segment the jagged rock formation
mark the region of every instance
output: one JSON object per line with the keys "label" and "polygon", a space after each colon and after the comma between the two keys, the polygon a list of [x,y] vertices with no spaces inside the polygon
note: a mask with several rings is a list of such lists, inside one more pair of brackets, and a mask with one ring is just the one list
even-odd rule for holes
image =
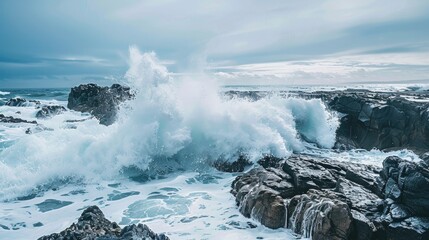
{"label": "jagged rock formation", "polygon": [[143,224],[125,226],[122,230],[116,222],[111,222],[105,218],[103,212],[96,206],[92,206],[84,210],[77,223],[74,223],[69,227],[59,233],[54,233],[47,236],[40,237],[39,240],[112,240],[143,240],[141,239],[150,240],[169,240],[169,238],[163,234],[156,234],[145,225]]}
{"label": "jagged rock formation", "polygon": [[429,239],[429,174],[424,165],[406,161],[395,157],[389,157],[384,160],[382,169],[376,167],[351,163],[340,162],[302,155],[297,155],[286,159],[275,159],[270,162],[266,156],[263,166],[254,168],[248,172],[236,178],[232,185],[232,194],[236,197],[236,201],[240,211],[244,216],[254,218],[269,228],[290,228],[299,235],[316,239],[392,239]]}
{"label": "jagged rock formation", "polygon": [[83,84],[72,88],[68,98],[68,103],[67,107],[72,110],[83,112],[88,112],[94,116],[99,120],[101,124],[106,125],[111,125],[116,120],[116,116],[120,103],[133,97],[130,91],[130,88],[122,86],[118,84],[114,84],[110,87],[101,87],[95,84]]}
{"label": "jagged rock formation", "polygon": [[36,118],[41,119],[51,117],[55,115],[61,114],[63,112],[68,111],[63,106],[53,105],[49,106],[43,106],[36,114]]}
{"label": "jagged rock formation", "polygon": [[233,162],[231,162],[220,160],[214,162],[213,165],[217,170],[225,172],[242,172],[246,169],[245,168],[252,165],[250,161],[244,156],[240,155],[237,160]]}
{"label": "jagged rock formation", "polygon": [[5,123],[24,123],[37,124],[37,122],[35,121],[30,121],[18,118],[15,118],[10,116],[6,116],[2,114],[0,114],[0,122]]}
{"label": "jagged rock formation", "polygon": [[34,100],[27,100],[23,98],[13,98],[9,100],[4,104],[7,106],[23,107],[24,106],[40,106],[40,101]]}
{"label": "jagged rock formation", "polygon": [[397,97],[381,95],[377,95],[378,98],[371,98],[367,95],[348,94],[336,97],[328,104],[331,108],[341,113],[345,114],[341,119],[341,123],[340,127],[337,131],[337,138],[345,145],[359,148],[370,149],[374,148],[383,149],[401,148],[426,149],[429,147],[429,113],[428,111],[429,105],[425,103],[409,101],[401,97]]}
{"label": "jagged rock formation", "polygon": [[[68,111],[65,107],[57,105],[41,105],[40,101],[34,100],[29,100],[22,98],[12,98],[5,103],[6,106],[19,107],[34,107],[37,109],[41,109],[36,112],[36,118],[41,119],[51,117],[55,115],[61,114],[63,112]],[[19,110],[16,114],[20,114]]]}

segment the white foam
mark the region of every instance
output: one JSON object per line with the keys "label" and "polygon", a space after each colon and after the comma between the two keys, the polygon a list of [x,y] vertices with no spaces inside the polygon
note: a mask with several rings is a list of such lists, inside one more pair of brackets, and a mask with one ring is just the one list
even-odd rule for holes
{"label": "white foam", "polygon": [[243,99],[224,99],[219,93],[219,89],[213,80],[203,78],[195,79],[173,78],[152,53],[141,54],[134,46],[130,50],[130,68],[126,75],[127,82],[135,92],[135,99],[124,104],[118,122],[108,127],[98,124],[96,120],[91,120],[80,123],[76,129],[64,128],[64,121],[68,118],[76,119],[76,113],[71,111],[40,122],[55,131],[47,131],[19,137],[14,144],[0,152],[0,199],[10,199],[41,184],[70,177],[83,178],[89,182],[117,178],[124,166],[136,166],[144,170],[154,158],[161,159],[174,156],[180,161],[195,162],[213,161],[222,158],[226,160],[235,160],[238,154],[247,154],[253,161],[266,152],[280,157],[290,155],[292,151],[303,151],[305,142],[301,137],[327,148],[334,144],[338,119],[328,111],[320,100],[308,100],[273,96],[253,103]]}
{"label": "white foam", "polygon": [[[259,236],[268,239],[293,239],[291,231],[284,229],[272,230],[262,226],[257,222],[242,216],[235,205],[234,197],[229,193],[231,183],[234,178],[233,174],[213,172],[203,175],[193,172],[170,176],[169,178],[141,184],[124,180],[108,181],[85,186],[68,186],[56,191],[48,191],[44,197],[38,197],[27,201],[0,203],[0,223],[8,227],[16,223],[25,223],[26,227],[22,227],[17,230],[0,230],[0,238],[3,240],[34,238],[61,231],[75,222],[85,207],[92,205],[98,205],[109,220],[118,222],[122,227],[128,225],[130,221],[134,223],[146,223],[154,232],[165,233],[172,239],[217,239],[221,238],[230,239],[254,239]],[[45,212],[40,212],[35,204],[40,203],[47,199],[53,199],[74,202],[69,205],[58,209]],[[108,201],[109,195],[116,191],[124,193],[132,190],[140,193],[115,201]],[[152,209],[159,209],[153,212],[148,205],[135,209],[136,203],[152,201]],[[64,196],[74,190],[83,190],[87,193]],[[43,227],[33,227],[33,223],[42,222]],[[167,201],[156,199],[156,195],[162,195]],[[112,183],[121,185],[114,188],[107,185]],[[187,203],[185,208],[178,208],[183,206],[178,201]],[[248,222],[252,223],[256,228],[249,228]],[[144,215],[151,210],[151,216]],[[162,209],[169,209],[169,211],[162,211]],[[202,180],[206,177],[206,183]]]}
{"label": "white foam", "polygon": [[384,159],[385,159],[389,156],[397,156],[408,161],[417,162],[421,161],[418,155],[417,155],[412,151],[406,149],[386,152],[375,149],[369,151],[361,149],[356,149],[345,151],[339,151],[341,152],[326,149],[314,148],[308,148],[303,151],[304,153],[330,159],[346,162],[351,162],[369,165],[372,165],[381,167]]}

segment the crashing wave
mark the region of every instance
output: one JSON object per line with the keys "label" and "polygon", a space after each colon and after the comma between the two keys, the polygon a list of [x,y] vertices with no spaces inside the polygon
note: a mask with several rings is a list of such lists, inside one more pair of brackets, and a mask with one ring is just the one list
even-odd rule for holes
{"label": "crashing wave", "polygon": [[131,167],[146,171],[153,161],[166,161],[170,159],[188,165],[211,162],[221,159],[225,161],[235,160],[238,155],[245,155],[249,160],[253,161],[265,154],[283,157],[304,150],[306,145],[311,142],[322,148],[331,148],[335,142],[335,132],[338,126],[338,120],[334,114],[328,111],[322,101],[314,99],[310,100],[272,96],[256,101],[250,101],[245,99],[224,97],[214,81],[207,78],[194,79],[173,77],[160,62],[154,53],[142,53],[135,47],[130,47],[130,67],[125,76],[126,82],[134,91],[135,98],[123,104],[117,123],[107,127],[100,124],[95,120],[85,121],[76,129],[58,128],[54,131],[42,132],[20,138],[11,146],[0,152],[0,199],[10,199],[37,186],[59,179],[72,178],[93,181],[100,179],[111,179],[123,174],[124,169]]}

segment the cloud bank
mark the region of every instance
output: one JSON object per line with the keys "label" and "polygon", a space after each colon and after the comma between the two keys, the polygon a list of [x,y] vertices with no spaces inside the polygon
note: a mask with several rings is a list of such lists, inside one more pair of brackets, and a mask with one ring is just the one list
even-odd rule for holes
{"label": "cloud bank", "polygon": [[355,1],[256,1],[232,1],[222,0],[213,2],[192,0],[185,1],[171,0],[145,1],[55,1],[51,0],[33,1],[18,1],[6,0],[0,2],[0,29],[3,34],[0,46],[0,87],[15,87],[19,86],[44,87],[70,86],[82,82],[107,83],[122,76],[127,67],[126,56],[129,45],[135,44],[145,51],[155,51],[173,73],[183,75],[205,72],[225,84],[342,84],[352,82],[379,82],[421,80],[429,79],[429,2],[416,0],[406,1],[369,0]]}

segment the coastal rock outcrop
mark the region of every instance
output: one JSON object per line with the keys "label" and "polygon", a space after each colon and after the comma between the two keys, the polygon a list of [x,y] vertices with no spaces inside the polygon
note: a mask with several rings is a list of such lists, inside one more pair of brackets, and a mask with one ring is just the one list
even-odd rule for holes
{"label": "coastal rock outcrop", "polygon": [[20,107],[35,106],[40,106],[40,101],[34,100],[28,100],[23,98],[19,98],[20,97],[16,98],[12,98],[5,103],[6,106]]}
{"label": "coastal rock outcrop", "polygon": [[231,192],[235,197],[240,211],[244,216],[254,218],[266,226],[274,229],[286,227],[303,237],[310,237],[314,239],[387,239],[391,240],[402,239],[429,239],[429,177],[428,170],[422,164],[403,160],[397,157],[389,157],[384,160],[382,168],[360,164],[340,162],[306,155],[295,155],[287,159],[279,159],[263,166],[256,167],[236,178],[232,184]]}
{"label": "coastal rock outcrop", "polygon": [[103,212],[96,206],[92,206],[85,209],[79,218],[77,223],[74,223],[69,227],[59,233],[53,233],[53,234],[41,237],[37,240],[88,240],[92,239],[97,240],[139,240],[143,239],[148,240],[169,240],[169,238],[163,234],[156,234],[147,226],[143,224],[134,225],[136,224],[127,226],[122,229],[117,223],[111,222],[105,218]]}
{"label": "coastal rock outcrop", "polygon": [[[276,92],[276,95],[284,97],[293,97],[309,99],[321,99],[331,111],[337,111],[340,119],[340,125],[337,131],[337,137],[336,148],[341,149],[352,149],[357,148],[370,150],[374,148],[382,150],[393,150],[406,148],[411,149],[420,154],[426,151],[429,147],[429,97],[428,92],[415,91],[387,92],[352,89],[348,89],[343,91],[316,91],[312,92],[296,91],[282,91]],[[257,101],[262,98],[269,97],[272,93],[265,91],[228,91],[224,94],[230,98],[237,97],[247,99],[251,101]]]}
{"label": "coastal rock outcrop", "polygon": [[41,119],[51,117],[62,113],[66,111],[67,111],[65,107],[57,105],[49,105],[47,106],[43,106],[36,114],[36,118]]}
{"label": "coastal rock outcrop", "polygon": [[378,185],[379,191],[384,198],[389,198],[396,202],[391,212],[393,211],[392,217],[396,218],[401,217],[396,214],[401,214],[405,217],[418,215],[419,216],[429,217],[429,170],[424,166],[403,160],[397,157],[388,157],[383,163],[383,169],[380,174],[380,178],[378,180]]}
{"label": "coastal rock outcrop", "polygon": [[6,116],[2,114],[0,114],[0,122],[5,123],[24,123],[37,124],[37,121],[30,121],[18,118],[15,118],[11,116]]}
{"label": "coastal rock outcrop", "polygon": [[429,146],[429,119],[428,104],[424,102],[420,102],[410,101],[402,97],[385,94],[371,95],[359,95],[353,94],[346,94],[335,97],[329,104],[331,108],[343,114],[341,118],[341,124],[337,132],[337,137],[344,145],[358,148],[369,149],[375,148],[382,149],[395,149],[407,147],[413,149],[427,149]]}
{"label": "coastal rock outcrop", "polygon": [[349,207],[341,198],[337,193],[326,190],[309,190],[306,194],[298,195],[292,198],[288,203],[288,216],[290,216],[288,223],[288,227],[292,228],[297,233],[307,238],[309,237],[313,239],[329,239],[336,240],[347,239],[350,235],[352,227],[352,215]]}
{"label": "coastal rock outcrop", "polygon": [[213,165],[217,170],[225,172],[242,172],[246,169],[245,168],[252,165],[250,161],[244,156],[239,156],[237,160],[232,162],[219,160],[214,162]]}
{"label": "coastal rock outcrop", "polygon": [[83,112],[87,112],[99,119],[100,123],[104,125],[111,125],[116,119],[116,115],[119,108],[120,103],[133,97],[129,87],[125,87],[118,84],[114,84],[110,87],[102,87],[95,84],[83,84],[72,88],[68,98],[68,103],[67,107],[72,110]]}

